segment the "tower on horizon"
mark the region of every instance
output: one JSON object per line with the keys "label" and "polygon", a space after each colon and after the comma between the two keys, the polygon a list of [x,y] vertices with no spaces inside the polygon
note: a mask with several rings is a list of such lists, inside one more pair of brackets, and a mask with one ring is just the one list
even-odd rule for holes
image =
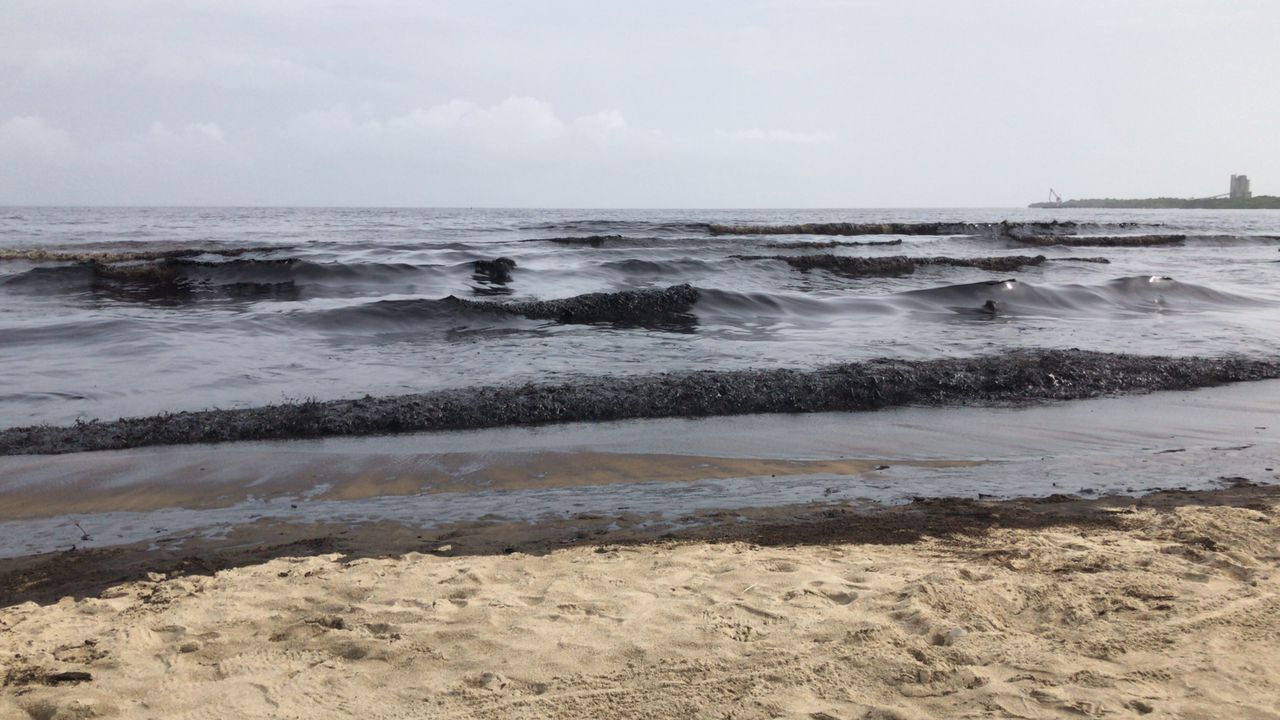
{"label": "tower on horizon", "polygon": [[1229,195],[1230,199],[1246,199],[1251,198],[1250,184],[1247,175],[1231,175]]}

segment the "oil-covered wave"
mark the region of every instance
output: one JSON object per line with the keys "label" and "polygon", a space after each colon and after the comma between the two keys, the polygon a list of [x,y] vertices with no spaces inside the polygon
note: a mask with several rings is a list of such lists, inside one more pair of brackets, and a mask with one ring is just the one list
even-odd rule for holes
{"label": "oil-covered wave", "polygon": [[825,270],[848,277],[900,276],[912,274],[916,269],[924,267],[966,267],[1001,272],[1013,271],[1026,267],[1043,264],[1047,259],[1045,255],[1031,256],[1010,255],[968,258],[947,257],[943,256],[917,257],[901,255],[865,257],[825,254],[807,255],[739,255],[734,257],[745,260],[766,260],[783,261],[800,271]]}
{"label": "oil-covered wave", "polygon": [[687,222],[633,221],[617,219],[578,219],[580,220],[554,221],[520,225],[518,229],[524,231],[553,232],[604,236],[632,232],[655,234],[686,233],[706,233],[710,226],[705,222]]}
{"label": "oil-covered wave", "polygon": [[482,386],[428,393],[277,405],[240,409],[174,413],[60,427],[41,425],[0,430],[0,455],[61,453],[158,445],[452,430],[500,426],[647,418],[871,410],[902,405],[1023,404],[1165,390],[1179,390],[1280,377],[1280,362],[1236,357],[1170,357],[1035,348],[974,357],[915,361],[886,359],[832,365],[810,370],[783,369],[711,371],[625,377],[609,376],[587,377],[571,383]]}
{"label": "oil-covered wave", "polygon": [[838,236],[894,235],[959,236],[981,235],[1003,237],[1041,237],[1057,235],[1072,235],[1084,230],[1123,229],[1138,227],[1137,223],[1114,223],[1104,224],[1054,220],[1043,222],[1032,221],[983,223],[961,222],[910,222],[864,223],[838,222],[787,224],[750,224],[746,225],[710,224],[707,228],[712,235],[805,235]]}
{"label": "oil-covered wave", "polygon": [[506,302],[478,301],[450,296],[439,299],[408,299],[386,300],[321,311],[310,316],[310,321],[332,329],[381,327],[385,329],[443,321],[447,322],[497,320],[514,317],[568,324],[607,324],[624,327],[647,327],[684,330],[697,322],[691,312],[701,293],[691,285],[678,285],[665,288],[593,293],[558,299]]}
{"label": "oil-covered wave", "polygon": [[168,255],[146,261],[103,262],[95,260],[36,267],[0,280],[6,289],[34,292],[84,293],[103,296],[122,301],[153,302],[189,302],[213,298],[298,299],[307,285],[332,287],[350,284],[375,287],[385,284],[437,276],[443,272],[439,266],[402,263],[325,263],[292,258],[233,258],[219,261],[198,259],[187,256]]}
{"label": "oil-covered wave", "polygon": [[906,313],[932,315],[938,318],[1016,316],[1062,317],[1189,312],[1262,305],[1260,300],[1159,276],[1120,277],[1101,284],[1043,285],[1008,279],[948,285],[876,295],[752,292],[678,285],[662,288],[593,293],[557,299],[505,302],[479,301],[455,297],[390,299],[335,308],[298,311],[289,315],[322,329],[337,332],[407,331],[429,327],[502,326],[523,320],[681,331],[696,330],[701,318],[718,325],[755,325],[767,318],[799,319],[808,324],[836,322],[855,316],[879,316]]}
{"label": "oil-covered wave", "polygon": [[1181,282],[1166,276],[1120,277],[1098,285],[1038,285],[1013,279],[963,284],[903,292],[896,296],[898,300],[923,309],[945,308],[960,313],[1067,316],[1088,313],[1139,313],[1193,311],[1260,305],[1261,301],[1195,284]]}
{"label": "oil-covered wave", "polygon": [[816,321],[846,317],[855,314],[882,315],[896,313],[917,313],[936,314],[943,318],[961,316],[993,317],[997,315],[1067,317],[1087,315],[1141,314],[1200,311],[1263,305],[1265,301],[1159,276],[1120,277],[1100,284],[1043,285],[1008,279],[948,285],[876,296],[854,295],[817,296],[801,293],[755,293],[716,289],[702,289],[695,311],[720,318],[798,317]]}
{"label": "oil-covered wave", "polygon": [[730,238],[717,238],[704,235],[700,236],[684,236],[628,235],[618,234],[600,235],[574,235],[527,238],[521,241],[527,243],[543,243],[569,247],[601,249],[674,248],[707,247],[718,244],[725,246],[736,246],[740,243]]}
{"label": "oil-covered wave", "polygon": [[1166,235],[1019,235],[1014,238],[1021,244],[1035,246],[1050,246],[1055,245],[1081,247],[1142,247],[1180,245],[1186,240],[1186,235],[1180,234]]}
{"label": "oil-covered wave", "polygon": [[200,257],[207,256],[236,257],[249,254],[269,253],[286,249],[290,246],[233,247],[167,247],[161,243],[144,244],[135,242],[132,246],[139,249],[126,249],[128,245],[114,244],[108,247],[89,245],[72,248],[50,248],[40,247],[0,248],[0,261],[26,261],[36,263],[55,262],[108,264],[113,263]]}

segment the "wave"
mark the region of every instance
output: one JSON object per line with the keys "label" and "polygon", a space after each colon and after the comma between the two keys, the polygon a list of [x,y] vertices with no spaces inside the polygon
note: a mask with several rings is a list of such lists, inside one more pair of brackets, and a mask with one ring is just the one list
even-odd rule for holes
{"label": "wave", "polygon": [[903,239],[880,241],[803,241],[764,243],[764,247],[784,249],[832,248],[850,246],[894,246],[903,244]]}
{"label": "wave", "polygon": [[1192,311],[1266,304],[1259,300],[1161,276],[1136,276],[1118,278],[1096,285],[1040,285],[1009,279],[947,285],[877,296],[817,296],[809,294],[755,293],[718,289],[701,289],[696,311],[720,323],[738,318],[789,317],[824,322],[857,315],[882,315],[900,313],[940,314],[944,319],[957,316],[1029,315],[1063,317],[1086,315],[1110,315],[1118,312],[1137,313]]}
{"label": "wave", "polygon": [[1186,235],[1140,235],[1102,236],[1020,235],[1015,238],[1018,243],[1034,246],[1112,247],[1142,247],[1180,245],[1186,240]]}
{"label": "wave", "polygon": [[957,223],[842,223],[815,223],[768,225],[737,225],[711,224],[708,228],[712,235],[828,235],[847,236],[870,235],[973,235],[989,230],[991,224]]}
{"label": "wave", "polygon": [[340,332],[354,332],[410,330],[432,325],[448,326],[466,322],[469,318],[478,321],[490,319],[481,313],[468,313],[467,308],[461,307],[447,298],[411,298],[407,299],[390,299],[320,310],[307,310],[290,313],[284,317],[299,319],[305,323],[327,331]]}
{"label": "wave", "polygon": [[618,325],[651,326],[685,326],[694,323],[694,318],[690,312],[700,295],[697,289],[687,284],[660,289],[651,289],[590,293],[563,299],[499,303],[478,302],[449,296],[446,300],[465,308],[554,321],[562,323],[585,324],[608,323]]}
{"label": "wave", "polygon": [[521,231],[551,231],[573,233],[581,232],[596,235],[603,235],[607,233],[633,232],[668,233],[705,233],[710,226],[706,223],[635,221],[596,219],[538,223],[518,226]]}
{"label": "wave", "polygon": [[848,277],[900,276],[912,274],[917,268],[931,266],[969,267],[1002,272],[1018,270],[1024,267],[1040,265],[1046,261],[1046,256],[1001,256],[970,258],[893,256],[871,257],[827,255],[737,255],[732,257],[745,260],[769,260],[782,261],[801,271],[822,269]]}
{"label": "wave", "polygon": [[[695,247],[706,246],[717,243],[717,239],[705,236],[692,237],[682,236],[661,237],[657,236],[640,236],[613,234],[609,235],[561,236],[523,239],[522,243],[548,243],[566,246],[598,248],[647,248],[670,247]],[[725,243],[723,239],[718,243]]]}
{"label": "wave", "polygon": [[717,263],[710,261],[687,257],[659,260],[650,260],[635,258],[601,263],[600,267],[620,273],[627,276],[657,276],[688,273],[693,272],[708,272],[716,269]]}
{"label": "wave", "polygon": [[948,285],[878,296],[818,295],[803,293],[750,292],[679,285],[662,288],[591,293],[560,299],[500,302],[456,297],[396,299],[290,314],[332,332],[409,331],[426,327],[491,326],[519,320],[549,321],[564,324],[597,324],[687,332],[695,330],[701,321],[716,325],[758,324],[761,318],[787,318],[807,324],[831,322],[851,317],[919,313],[950,318],[957,315],[986,317],[1027,315],[1062,317],[1123,313],[1190,312],[1224,307],[1258,305],[1264,301],[1158,276],[1121,277],[1098,285],[1038,285],[1010,279]]}
{"label": "wave", "polygon": [[866,297],[850,296],[824,297],[803,293],[744,292],[721,289],[700,289],[700,298],[695,309],[702,315],[721,323],[727,320],[731,323],[740,318],[749,319],[753,322],[761,318],[792,318],[821,323],[831,319],[853,315],[892,315],[900,312],[889,297]]}
{"label": "wave", "polygon": [[517,266],[515,261],[507,257],[499,257],[494,259],[482,259],[476,260],[471,263],[474,278],[480,281],[493,284],[505,284],[512,280],[512,272]]}
{"label": "wave", "polygon": [[1261,234],[1240,234],[1234,235],[1212,234],[1205,234],[1193,235],[1189,234],[1185,237],[1187,242],[1199,245],[1222,246],[1257,245],[1268,245],[1273,246],[1280,243],[1280,236]]}
{"label": "wave", "polygon": [[404,263],[332,263],[316,262],[294,258],[255,259],[214,262],[179,260],[164,263],[164,267],[194,281],[227,282],[323,282],[327,281],[360,282],[375,284],[420,274],[436,272],[439,266]]}
{"label": "wave", "polygon": [[591,293],[560,299],[504,302],[478,301],[449,296],[441,299],[409,299],[387,300],[321,311],[311,320],[332,330],[399,327],[443,322],[449,324],[474,320],[490,321],[503,318],[521,318],[569,324],[608,324],[621,327],[644,327],[662,329],[687,329],[697,323],[691,311],[700,296],[700,290],[686,284],[665,288]]}
{"label": "wave", "polygon": [[1095,231],[1105,229],[1128,229],[1140,226],[1135,223],[1083,223],[1055,220],[1044,222],[1012,222],[1004,221],[992,223],[942,222],[901,223],[851,223],[845,222],[766,225],[738,225],[712,224],[707,227],[711,235],[807,235],[840,236],[889,235],[922,236],[962,236],[1025,237],[1072,235],[1084,231]]}
{"label": "wave", "polygon": [[240,409],[174,413],[61,427],[38,425],[0,430],[0,455],[45,454],[120,449],[152,445],[286,439],[470,429],[499,426],[672,417],[697,417],[766,413],[865,411],[904,405],[1028,404],[1123,394],[1186,389],[1280,377],[1280,362],[1234,357],[1168,357],[1035,348],[974,357],[930,360],[875,360],[826,366],[812,370],[782,369],[707,371],[626,377],[612,376],[586,377],[570,383],[471,387],[430,393],[289,404]]}
{"label": "wave", "polygon": [[[69,249],[27,248],[0,248],[0,261],[56,262],[105,264],[187,258],[206,256],[236,257],[247,254],[275,252],[287,248],[280,246],[213,248],[203,247],[151,248],[135,250],[109,249],[91,249],[92,245],[83,248]],[[136,246],[144,247],[150,243],[137,243]]]}
{"label": "wave", "polygon": [[183,256],[163,256],[146,262],[114,262],[86,261],[73,264],[37,267],[4,279],[2,283],[6,288],[31,291],[81,292],[111,296],[123,300],[145,301],[190,301],[212,296],[222,296],[234,298],[267,297],[294,299],[300,294],[300,284],[353,283],[376,285],[439,271],[439,266],[396,263],[319,263],[295,258],[251,259],[235,257],[225,261],[198,260]]}
{"label": "wave", "polygon": [[1120,311],[1147,313],[1154,311],[1190,311],[1223,307],[1262,304],[1254,299],[1162,276],[1135,276],[1114,279],[1099,285],[1078,285],[1041,286],[1012,279],[962,284],[902,292],[894,296],[896,301],[921,310],[947,310],[964,314],[1029,314],[1062,316],[1094,312],[1108,314]]}
{"label": "wave", "polygon": [[93,345],[100,348],[105,344],[145,331],[145,323],[134,319],[90,318],[80,318],[34,326],[25,326],[0,328],[0,347],[16,347],[28,344],[48,344],[70,348],[82,345]]}

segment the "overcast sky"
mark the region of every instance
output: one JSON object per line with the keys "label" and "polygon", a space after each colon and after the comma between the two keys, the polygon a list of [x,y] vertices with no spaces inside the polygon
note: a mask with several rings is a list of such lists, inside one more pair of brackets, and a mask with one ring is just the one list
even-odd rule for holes
{"label": "overcast sky", "polygon": [[1051,185],[1066,197],[1196,195],[1226,192],[1230,173],[1248,173],[1257,193],[1280,193],[1280,2],[1209,0],[772,0],[517,1],[85,0],[4,0],[0,5],[0,204],[170,204],[647,207],[829,207],[1014,206],[1045,198]]}

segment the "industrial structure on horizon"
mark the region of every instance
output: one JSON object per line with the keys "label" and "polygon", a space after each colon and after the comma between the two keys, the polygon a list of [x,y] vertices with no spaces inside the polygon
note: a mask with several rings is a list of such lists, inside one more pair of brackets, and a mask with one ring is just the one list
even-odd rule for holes
{"label": "industrial structure on horizon", "polygon": [[1231,174],[1229,192],[1213,196],[1185,198],[1163,197],[1129,199],[1101,198],[1063,200],[1053,188],[1049,189],[1049,201],[1033,203],[1028,207],[1037,208],[1136,208],[1229,209],[1280,209],[1280,196],[1264,195],[1254,197],[1248,176]]}
{"label": "industrial structure on horizon", "polygon": [[1252,197],[1249,180],[1246,175],[1236,175],[1232,174],[1230,181],[1229,199],[1248,199]]}

